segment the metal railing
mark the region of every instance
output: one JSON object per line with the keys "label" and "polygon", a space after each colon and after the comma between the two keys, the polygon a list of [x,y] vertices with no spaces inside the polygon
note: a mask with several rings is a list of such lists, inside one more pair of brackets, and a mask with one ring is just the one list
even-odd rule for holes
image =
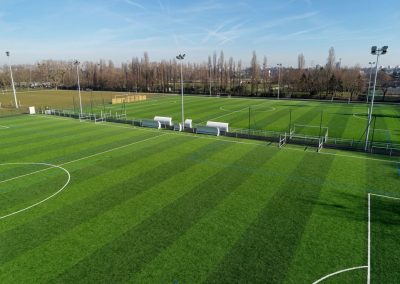
{"label": "metal railing", "polygon": [[[328,137],[327,132],[322,136],[308,135],[297,133],[292,128],[289,133],[276,131],[234,128],[231,127],[229,132],[224,131],[220,131],[221,136],[250,139],[273,142],[277,143],[280,148],[288,144],[311,146],[316,148],[318,152],[324,148],[344,150],[364,152],[365,145],[364,141],[332,137]],[[110,122],[128,124],[135,126],[141,127],[144,121],[149,119],[129,119],[125,116],[110,116],[110,113],[98,115],[90,113],[82,114],[82,116],[71,111],[66,111],[53,109],[51,110],[42,111],[41,113],[46,114],[67,117],[69,117],[86,121],[103,122]],[[392,156],[400,156],[400,144],[377,142],[369,142],[369,152],[377,154],[380,154]],[[203,125],[196,125],[191,128],[185,128],[185,132],[196,133],[196,128],[205,126]],[[174,130],[174,126],[168,127],[164,125],[160,125],[163,129]]]}

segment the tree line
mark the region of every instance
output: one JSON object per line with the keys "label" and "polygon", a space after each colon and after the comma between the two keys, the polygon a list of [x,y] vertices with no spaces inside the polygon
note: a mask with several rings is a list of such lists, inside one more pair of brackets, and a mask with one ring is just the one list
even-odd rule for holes
{"label": "tree line", "polygon": [[[342,68],[336,61],[334,48],[330,48],[326,65],[306,69],[304,54],[298,54],[298,68],[289,67],[269,66],[267,56],[262,58],[261,63],[254,50],[249,66],[245,67],[241,60],[235,60],[231,57],[226,59],[223,51],[212,53],[206,62],[200,63],[183,62],[184,85],[185,93],[216,95],[247,96],[275,96],[279,87],[281,97],[291,97],[329,99],[339,97],[347,97],[352,100],[360,98],[368,86],[369,73],[363,72],[359,66]],[[82,89],[135,92],[145,92],[178,93],[180,89],[180,64],[176,59],[164,60],[159,62],[151,61],[147,52],[141,57],[135,57],[130,61],[117,66],[111,61],[100,60],[100,62],[83,62],[78,67]],[[61,89],[77,89],[77,68],[73,61],[44,60],[34,65],[12,65],[15,82],[19,88],[43,87]],[[0,88],[5,89],[11,84],[7,66],[3,66],[0,72]],[[391,77],[381,70],[378,77],[378,85],[385,91],[393,81]]]}

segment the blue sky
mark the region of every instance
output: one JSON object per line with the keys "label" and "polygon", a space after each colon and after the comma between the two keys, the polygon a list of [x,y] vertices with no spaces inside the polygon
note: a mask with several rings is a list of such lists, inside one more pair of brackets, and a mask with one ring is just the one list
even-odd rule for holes
{"label": "blue sky", "polygon": [[[297,55],[302,52],[305,56],[306,65],[325,64],[330,46],[335,48],[337,58],[342,58],[343,65],[360,64],[364,66],[373,59],[369,54],[370,45],[389,45],[389,53],[382,58],[382,64],[400,65],[400,1],[396,0],[377,1],[363,0],[252,0],[230,1],[226,0],[200,1],[165,0],[79,0],[0,0],[0,49],[11,50],[14,63],[32,63],[44,59],[69,59],[78,58],[82,61],[88,60],[111,59],[118,63],[128,61],[135,56],[142,56],[144,50],[148,52],[151,60],[169,59],[182,52],[186,53],[190,62],[203,62],[214,51],[224,50],[225,57],[241,58],[246,65],[250,60],[252,51],[255,50],[261,62],[263,55],[267,56],[269,65],[274,65],[280,61],[287,66],[297,66]],[[0,56],[0,64],[5,63],[5,56]]]}

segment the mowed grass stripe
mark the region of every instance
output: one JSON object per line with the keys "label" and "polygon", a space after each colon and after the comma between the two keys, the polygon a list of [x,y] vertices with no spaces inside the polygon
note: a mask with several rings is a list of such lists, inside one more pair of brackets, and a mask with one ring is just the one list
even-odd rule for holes
{"label": "mowed grass stripe", "polygon": [[[392,141],[392,135],[391,131],[386,130],[390,128],[388,128],[386,123],[388,119],[385,117],[376,117],[376,124],[373,120],[371,127],[370,137],[371,141],[377,141],[385,143],[391,143]],[[375,125],[375,131],[374,128],[373,128]]]}
{"label": "mowed grass stripe", "polygon": [[[396,283],[399,278],[399,268],[400,261],[398,252],[399,248],[400,206],[400,201],[388,199],[376,196],[371,196],[371,283]],[[386,165],[383,163],[370,163],[365,160],[366,169],[364,179],[365,197],[364,195],[365,209],[367,213],[367,193],[374,193],[389,196],[400,197],[399,190],[399,172],[400,170],[399,165]]]}
{"label": "mowed grass stripe", "polygon": [[[288,180],[280,186],[253,223],[246,231],[240,239],[225,257],[214,273],[210,275],[207,281],[212,282],[223,278],[225,283],[236,282],[245,282],[254,283],[258,282],[269,283],[280,283],[284,281],[292,260],[297,249],[314,207],[319,198],[321,187],[315,184],[316,178],[324,180],[329,172],[331,164],[334,158],[329,156],[317,156],[310,154],[306,154],[293,171],[293,175],[302,175],[304,180]],[[313,183],[308,183],[306,179],[310,179]]]}
{"label": "mowed grass stripe", "polygon": [[371,277],[371,283],[397,283],[400,278],[400,257],[398,253],[399,238],[400,232],[400,200],[389,199],[376,196],[371,196]]}
{"label": "mowed grass stripe", "polygon": [[[35,117],[36,122],[35,125],[28,128],[29,130],[25,132],[25,128],[22,130],[18,130],[18,133],[14,135],[10,133],[5,134],[3,141],[4,145],[10,149],[13,146],[20,144],[24,145],[30,143],[36,143],[41,141],[44,142],[51,138],[56,138],[62,135],[67,135],[76,136],[77,133],[86,131],[90,131],[94,128],[87,124],[81,124],[73,123],[67,119],[62,120],[60,119],[45,119],[50,121],[45,123],[43,117]],[[53,134],[53,137],[49,136],[49,132]]]}
{"label": "mowed grass stripe", "polygon": [[[122,182],[127,179],[132,178],[164,162],[169,155],[168,151],[174,151],[176,138],[168,135],[154,138],[143,143],[139,143],[106,154],[93,157],[75,163],[69,164],[68,168],[72,176],[71,182],[62,196],[61,206],[71,205],[89,196],[94,195],[108,186],[111,187],[118,181]],[[8,228],[7,223],[14,224],[14,226],[21,224],[38,217],[49,212],[53,216],[52,210],[57,210],[60,205],[56,199],[40,208],[43,210],[31,211],[26,214],[18,216],[17,220],[7,219],[0,223],[0,233]],[[147,160],[151,160],[153,163],[143,163]],[[46,175],[45,171],[39,174]],[[92,201],[96,202],[96,196]],[[89,171],[90,176],[86,175]]]}
{"label": "mowed grass stripe", "polygon": [[[57,191],[67,182],[68,177],[65,172],[59,169],[50,168],[52,169],[47,170],[46,177],[43,177],[39,175],[26,177],[24,180],[18,179],[7,182],[0,185],[0,216],[4,216],[29,206],[44,199]],[[52,186],[48,187],[50,183]]]}
{"label": "mowed grass stripe", "polygon": [[[48,132],[56,131],[55,132],[59,131],[63,132],[62,125],[55,120],[52,121],[52,123],[44,123],[38,119],[34,119],[35,123],[27,128],[25,126],[21,129],[11,128],[6,131],[0,132],[2,140],[6,146],[12,143],[15,145],[24,141],[28,141],[32,138],[41,139],[48,137]],[[64,125],[64,127],[72,128],[72,125]],[[16,131],[7,131],[11,129]]]}
{"label": "mowed grass stripe", "polygon": [[[106,137],[122,135],[126,136],[128,133],[122,133],[119,129],[115,128],[101,131],[98,131],[95,127],[91,127],[87,129],[75,128],[71,130],[65,128],[63,132],[57,132],[49,131],[48,136],[41,139],[34,139],[35,142],[27,141],[18,145],[6,150],[6,155],[1,155],[7,160],[11,160],[16,158],[20,156],[29,156],[33,153],[38,153],[49,152],[53,149],[64,149],[68,146],[75,145],[82,145],[89,141],[97,141],[104,140]],[[26,149],[28,144],[30,149]]]}
{"label": "mowed grass stripe", "polygon": [[[210,167],[206,164],[195,164],[194,168],[184,172],[186,176],[183,181],[181,176],[177,189],[188,186],[192,189],[174,201],[138,226],[131,229],[124,234],[85,259],[60,277],[56,282],[73,282],[102,281],[111,283],[124,281],[129,279],[129,275],[138,270],[146,263],[150,261],[164,249],[172,243],[182,234],[233,191],[244,180],[238,169],[233,171],[229,165],[237,163],[244,157],[248,155],[252,156],[259,150],[255,147],[240,147],[233,145],[227,147],[215,156],[207,154],[207,157],[217,160],[224,155],[236,152],[235,157],[225,157],[226,166],[218,168]],[[195,177],[190,177],[190,173],[199,168],[207,169],[202,176],[197,177],[194,183],[190,182]],[[103,259],[114,255],[119,255],[115,262],[102,262]],[[98,267],[95,269],[86,269],[89,267]]]}
{"label": "mowed grass stripe", "polygon": [[[95,173],[97,178],[91,178],[87,180],[85,175],[78,176],[64,197],[60,206],[30,222],[0,235],[0,243],[8,245],[1,250],[4,252],[1,258],[1,263],[8,261],[20,254],[48,241],[65,232],[109,210],[128,199],[140,194],[148,188],[158,183],[160,179],[150,172],[161,173],[173,164],[182,162],[178,155],[173,159],[168,159],[169,153],[168,148],[161,149],[156,155],[153,147],[158,145],[152,145],[152,147],[142,149],[130,159],[122,159],[110,168],[111,165],[106,166],[106,161],[97,162],[93,167],[101,168]],[[200,144],[192,141],[179,149],[180,155],[188,155],[192,150],[201,149],[198,147],[215,147],[212,142]],[[176,140],[165,141],[162,146],[171,147],[171,150],[177,152]],[[149,161],[148,165],[139,167],[135,165],[145,160]],[[87,189],[82,192],[82,188]],[[15,239],[15,235],[20,236]],[[15,248],[10,250],[11,246]],[[55,227],[60,229],[54,230]]]}
{"label": "mowed grass stripe", "polygon": [[[366,235],[367,231],[364,188],[360,186],[364,182],[362,177],[365,171],[364,160],[349,160],[339,157],[335,157],[330,170],[322,187],[320,199],[315,203],[315,207],[307,225],[298,249],[285,279],[285,283],[301,282],[311,283],[328,274],[348,268],[366,265],[366,254],[367,248]],[[339,283],[363,283],[366,278],[366,270],[358,273],[350,272],[340,278],[333,277],[332,281],[336,283],[337,279],[348,280]],[[336,183],[328,182],[335,179]]]}
{"label": "mowed grass stripe", "polygon": [[[252,128],[259,128],[280,131],[287,131],[288,123],[289,110],[293,109],[293,123],[297,117],[316,108],[325,112],[325,116],[329,116],[339,110],[343,113],[335,118],[339,121],[331,128],[331,137],[335,137],[337,132],[342,129],[340,121],[342,116],[351,116],[352,131],[343,133],[342,137],[335,138],[359,139],[365,129],[365,122],[362,116],[353,117],[353,113],[361,112],[366,113],[366,105],[360,104],[351,104],[324,102],[277,101],[264,99],[236,99],[186,96],[185,98],[186,106],[185,110],[186,116],[192,118],[195,123],[203,122],[215,118],[218,120],[223,120],[231,123],[231,127],[237,127],[248,128],[248,114],[245,112],[235,112],[231,113],[220,110],[220,106],[232,104],[237,105],[238,110],[246,108],[251,104],[256,109],[265,106],[273,106],[280,110],[284,110],[283,114],[280,114],[276,111],[270,113],[271,116],[266,116],[255,113],[252,119]],[[127,109],[132,108],[138,108],[133,117],[128,113],[128,117],[143,118],[151,119],[156,115],[161,115],[172,116],[175,122],[180,121],[180,96],[175,96],[159,100],[156,105],[150,105],[151,109],[138,107],[140,103],[135,103],[127,104]],[[377,105],[377,113],[391,114],[393,109],[391,106],[384,105],[381,110]],[[315,120],[311,121],[315,125],[319,125],[319,114],[317,110],[315,116]],[[118,111],[122,109],[121,105],[110,106],[111,109]],[[266,121],[271,120],[272,124],[265,126]],[[297,120],[296,124],[305,124]],[[392,140],[399,142],[395,136]],[[378,138],[378,141],[387,141]],[[392,129],[395,126],[389,125]],[[243,119],[238,119],[241,115]],[[255,119],[258,123],[253,123]],[[349,109],[354,107],[354,110]]]}
{"label": "mowed grass stripe", "polygon": [[[272,170],[268,166],[288,157],[287,153],[266,151],[262,149],[251,153],[240,163],[239,167],[235,167],[233,171],[246,171],[246,179],[242,179],[239,183],[225,199],[194,225],[183,235],[169,247],[162,252],[153,261],[129,280],[133,283],[170,283],[176,281],[180,283],[200,283],[206,280],[208,276],[238,239],[240,239],[274,193],[285,180],[285,176],[276,176],[272,177],[263,175],[263,172]],[[291,172],[303,156],[299,155],[292,159],[285,170]],[[216,282],[225,283],[227,279],[215,279]],[[259,160],[260,155],[265,157]]]}
{"label": "mowed grass stripe", "polygon": [[[365,214],[364,209],[363,190],[357,185],[363,183],[364,161],[360,160],[351,160],[335,157],[330,170],[325,180],[321,186],[320,200],[317,202],[306,228],[301,242],[285,279],[286,283],[301,281],[311,283],[328,274],[344,269],[364,264],[365,235],[363,233],[365,229]],[[329,128],[336,123],[335,114],[340,115],[341,109],[336,109],[329,118],[328,124]],[[349,127],[350,116],[346,116],[341,119],[342,133]],[[349,281],[358,279],[349,274]],[[348,218],[347,213],[351,211],[353,218]],[[321,256],[328,261],[317,260]],[[355,276],[363,276],[363,273],[359,273]],[[354,109],[351,104],[348,109]]]}
{"label": "mowed grass stripe", "polygon": [[[31,281],[44,281],[54,277],[69,267],[92,253],[105,244],[112,241],[142,222],[158,211],[193,189],[199,183],[204,182],[204,178],[199,176],[190,177],[190,173],[200,170],[207,170],[202,166],[197,166],[183,155],[179,164],[175,161],[176,166],[184,168],[185,170],[178,171],[176,175],[161,176],[161,180],[152,187],[146,188],[146,190],[130,199],[126,199],[120,204],[85,222],[71,230],[34,249],[29,251],[4,265],[0,269],[0,281],[14,281],[18,282]],[[217,147],[219,143],[215,143],[216,153],[210,149],[210,155],[215,155],[222,158],[231,147],[225,147],[224,151]],[[29,268],[22,273],[13,273],[13,271],[18,270],[20,266]],[[156,172],[152,172],[153,175],[158,176]]]}
{"label": "mowed grass stripe", "polygon": [[[239,112],[234,112],[228,116],[229,118],[229,123],[231,123],[231,126],[235,127],[244,128],[248,128],[249,112],[248,113],[249,107],[249,106],[253,106],[255,104],[246,104],[248,105],[243,105],[240,107],[238,107]],[[270,112],[272,117],[272,113],[276,114],[278,117],[280,113],[284,111],[285,110],[277,110],[279,111]],[[258,104],[258,105],[263,106],[269,103],[269,101],[263,101],[263,102]],[[229,114],[229,111],[225,113]],[[263,122],[259,123],[262,124],[262,123]],[[260,128],[265,128],[263,127],[262,127]]]}
{"label": "mowed grass stripe", "polygon": [[[365,221],[364,202],[362,198],[363,190],[357,185],[363,183],[364,161],[359,161],[344,159],[337,156],[322,188],[320,200],[315,208],[306,228],[301,245],[298,249],[286,278],[285,282],[290,283],[302,278],[302,281],[311,282],[315,281],[323,276],[342,269],[364,264],[364,250],[365,246],[364,237]],[[344,116],[341,120],[342,129],[337,133],[340,137],[350,126],[351,116]],[[340,279],[348,278],[348,282],[354,282],[363,277],[364,273],[347,274]],[[337,121],[333,112],[327,125],[331,129]],[[329,261],[314,261],[322,256]],[[347,214],[351,210],[353,218],[349,219]],[[340,115],[342,110],[336,109],[336,115]],[[352,111],[354,105],[347,107]]]}
{"label": "mowed grass stripe", "polygon": [[[225,120],[229,121],[229,117],[233,116],[238,111],[246,107],[249,102],[244,102],[240,100],[222,99],[217,99],[213,101],[210,101],[206,104],[202,104],[200,108],[189,109],[188,112],[193,113],[194,121],[197,123],[199,123],[210,120],[225,121]],[[227,107],[230,111],[221,110],[222,107]]]}
{"label": "mowed grass stripe", "polygon": [[[276,105],[270,104],[266,105],[271,109],[266,108],[262,111],[258,111],[257,109],[251,109],[250,117],[251,125],[251,129],[258,129],[271,130],[272,124],[279,125],[279,131],[287,131],[289,127],[289,118],[290,108],[283,108]],[[276,112],[281,110],[284,109],[287,111],[281,113],[276,120],[271,118],[275,116]]]}
{"label": "mowed grass stripe", "polygon": [[[17,151],[16,148],[20,148],[27,145],[27,144],[32,145],[40,143],[43,145],[48,144],[50,139],[58,139],[66,137],[75,137],[81,133],[78,132],[90,132],[97,131],[93,127],[89,127],[85,128],[78,125],[74,125],[62,126],[60,125],[43,130],[40,126],[32,129],[29,133],[22,132],[22,134],[18,136],[9,135],[4,139],[2,144],[7,151]],[[48,135],[51,134],[51,136]]]}
{"label": "mowed grass stripe", "polygon": [[[53,148],[43,153],[39,153],[30,156],[31,159],[37,161],[37,160],[42,161],[45,156],[45,161],[54,164],[61,164],[73,160],[81,158],[83,152],[85,157],[94,154],[111,149],[134,143],[135,142],[157,136],[157,132],[144,132],[136,131],[132,127],[132,131],[128,131],[116,128],[101,128],[98,132],[105,134],[102,138],[100,133],[100,138],[92,141],[88,139],[87,143],[75,144],[69,144],[68,146],[60,148]],[[112,135],[106,135],[110,131],[116,131],[116,134]]]}

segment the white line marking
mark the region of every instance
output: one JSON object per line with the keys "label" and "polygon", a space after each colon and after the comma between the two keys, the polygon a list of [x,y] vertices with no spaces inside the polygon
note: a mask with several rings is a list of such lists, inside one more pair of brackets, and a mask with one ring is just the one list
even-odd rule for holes
{"label": "white line marking", "polygon": [[370,195],[379,197],[391,199],[396,200],[400,200],[400,198],[396,197],[389,196],[385,195],[375,194],[374,193],[370,193]]}
{"label": "white line marking", "polygon": [[369,267],[367,266],[357,266],[359,267],[354,267],[341,270],[330,274],[325,276],[318,280],[312,283],[315,284],[319,283],[327,279],[328,278],[329,278],[338,274],[354,270],[361,269],[365,269]]}
{"label": "white line marking", "polygon": [[[60,166],[47,163],[3,163],[5,164],[0,164],[0,166],[9,165],[42,165],[50,167],[46,169],[55,168],[56,168],[60,169],[66,173],[68,177],[68,178],[65,184],[56,192],[42,200],[34,204],[27,207],[5,215],[4,216],[0,216],[0,220],[12,216],[30,209],[43,203],[52,198],[58,194],[66,188],[69,183],[71,179],[71,176],[68,170]],[[17,178],[10,179],[7,181],[15,179],[20,177],[15,177]],[[27,175],[22,175],[25,176]],[[4,182],[6,181],[1,181]]]}
{"label": "white line marking", "polygon": [[[249,109],[249,106],[247,106],[243,108],[235,111],[230,112],[226,114],[216,117],[212,118],[202,122],[200,123],[204,123],[210,120],[213,120],[227,116],[228,116],[235,113],[242,112],[244,110]],[[257,105],[258,106],[259,106],[263,105],[270,102],[268,101],[265,102]]]}
{"label": "white line marking", "polygon": [[[166,135],[170,134],[171,133],[166,133],[164,134],[155,136],[145,139],[133,142],[133,143],[128,144],[117,147],[100,152],[74,160],[56,165],[49,164],[49,165],[53,165],[48,168],[47,168],[30,173],[15,177],[8,179],[9,180],[0,181],[0,184],[3,183],[24,177],[38,173],[49,170],[53,167],[59,167],[76,162],[90,158],[107,153],[121,149],[140,143],[144,142]],[[42,164],[47,165],[44,163],[36,163],[38,164]],[[24,164],[22,163],[15,163],[18,164]],[[29,164],[33,164],[31,163],[26,163]],[[11,164],[13,163],[8,163]],[[2,165],[1,163],[0,166]]]}
{"label": "white line marking", "polygon": [[0,125],[0,129],[8,129],[11,127],[8,126]]}
{"label": "white line marking", "polygon": [[367,280],[367,284],[370,284],[371,280],[370,276],[371,272],[371,196],[375,196],[379,197],[384,198],[395,200],[400,200],[400,198],[385,195],[370,193],[368,193],[368,264],[367,269],[368,267]]}
{"label": "white line marking", "polygon": [[[376,158],[365,157],[361,156],[349,155],[328,152],[306,152],[309,153],[319,155],[328,155],[346,158],[353,159],[368,160],[378,162],[382,162],[394,164],[400,164],[400,161],[389,160]],[[177,135],[196,138],[201,139],[210,139],[217,140],[228,143],[234,143],[248,145],[252,145],[265,146],[264,142],[257,143],[237,141],[233,140],[228,140],[219,138],[215,138],[210,136],[201,136],[183,133],[179,133],[170,131],[169,135]],[[116,125],[113,123],[108,122],[101,124],[94,124],[98,126],[103,126],[121,128],[130,129],[139,131],[152,132],[160,132],[157,130],[155,130],[137,127],[129,127]],[[46,116],[38,115],[37,117],[51,119],[65,120],[70,121],[75,121],[70,118],[63,118],[50,116]],[[297,151],[304,152],[304,149],[300,149],[291,147],[287,145],[284,149],[293,151]]]}
{"label": "white line marking", "polygon": [[[252,105],[252,107],[257,106],[251,110],[254,110],[252,111],[259,112],[271,112],[276,110],[276,108],[275,107],[267,106],[267,107],[271,109],[267,110],[257,110],[257,107],[260,105]],[[219,109],[223,111],[228,111],[230,112],[233,110],[225,109],[224,106],[221,106]],[[232,111],[234,112],[243,112],[243,110],[236,110],[236,111]],[[248,107],[245,108],[248,109]]]}
{"label": "white line marking", "polygon": [[[311,153],[323,155],[328,155],[341,157],[354,159],[367,160],[379,162],[384,162],[396,164],[400,164],[400,162],[398,161],[381,159],[377,158],[364,157],[362,156],[348,155],[335,153],[323,152],[308,152]],[[284,149],[287,149],[295,151],[300,151],[304,152],[304,150],[302,149],[298,149],[286,146]]]}
{"label": "white line marking", "polygon": [[121,146],[117,147],[107,150],[91,155],[71,161],[67,162],[57,165],[46,163],[10,163],[0,164],[0,166],[5,165],[31,164],[44,165],[49,166],[47,168],[30,173],[15,177],[8,179],[9,180],[0,181],[0,184],[3,183],[38,173],[46,171],[52,168],[58,168],[66,172],[68,176],[67,183],[59,190],[55,193],[45,199],[25,208],[9,214],[2,216],[0,216],[0,220],[22,212],[32,208],[48,200],[61,192],[69,183],[71,178],[70,173],[66,169],[60,166],[65,165],[84,160],[90,158],[117,150],[125,148],[136,144],[144,142],[166,135],[171,133],[166,133],[145,139]]}
{"label": "white line marking", "polygon": [[221,118],[227,116],[231,115],[238,112],[242,112],[244,110],[249,108],[247,107],[244,108],[239,110],[238,110],[230,112],[226,114],[215,117],[201,122],[202,123],[204,123],[210,120],[213,120]]}
{"label": "white line marking", "polygon": [[[17,179],[31,175],[45,171],[49,169],[51,169],[51,167],[49,168],[47,168],[33,172],[26,174],[11,178],[6,180],[0,181],[0,184],[4,183]],[[0,166],[2,165],[4,164],[0,164]],[[19,164],[18,162],[17,164]]]}
{"label": "white line marking", "polygon": [[368,268],[367,275],[367,284],[370,284],[371,263],[371,223],[371,195],[369,192],[368,197],[368,251],[367,253],[368,261],[367,270]]}
{"label": "white line marking", "polygon": [[141,143],[157,138],[161,137],[162,136],[169,135],[172,133],[166,133],[159,135],[155,136],[145,139],[133,142],[133,143],[128,144],[117,147],[107,150],[94,154],[81,158],[71,161],[60,164],[60,166],[66,165],[69,164],[83,160],[90,158],[107,153],[121,149],[137,144]]}

